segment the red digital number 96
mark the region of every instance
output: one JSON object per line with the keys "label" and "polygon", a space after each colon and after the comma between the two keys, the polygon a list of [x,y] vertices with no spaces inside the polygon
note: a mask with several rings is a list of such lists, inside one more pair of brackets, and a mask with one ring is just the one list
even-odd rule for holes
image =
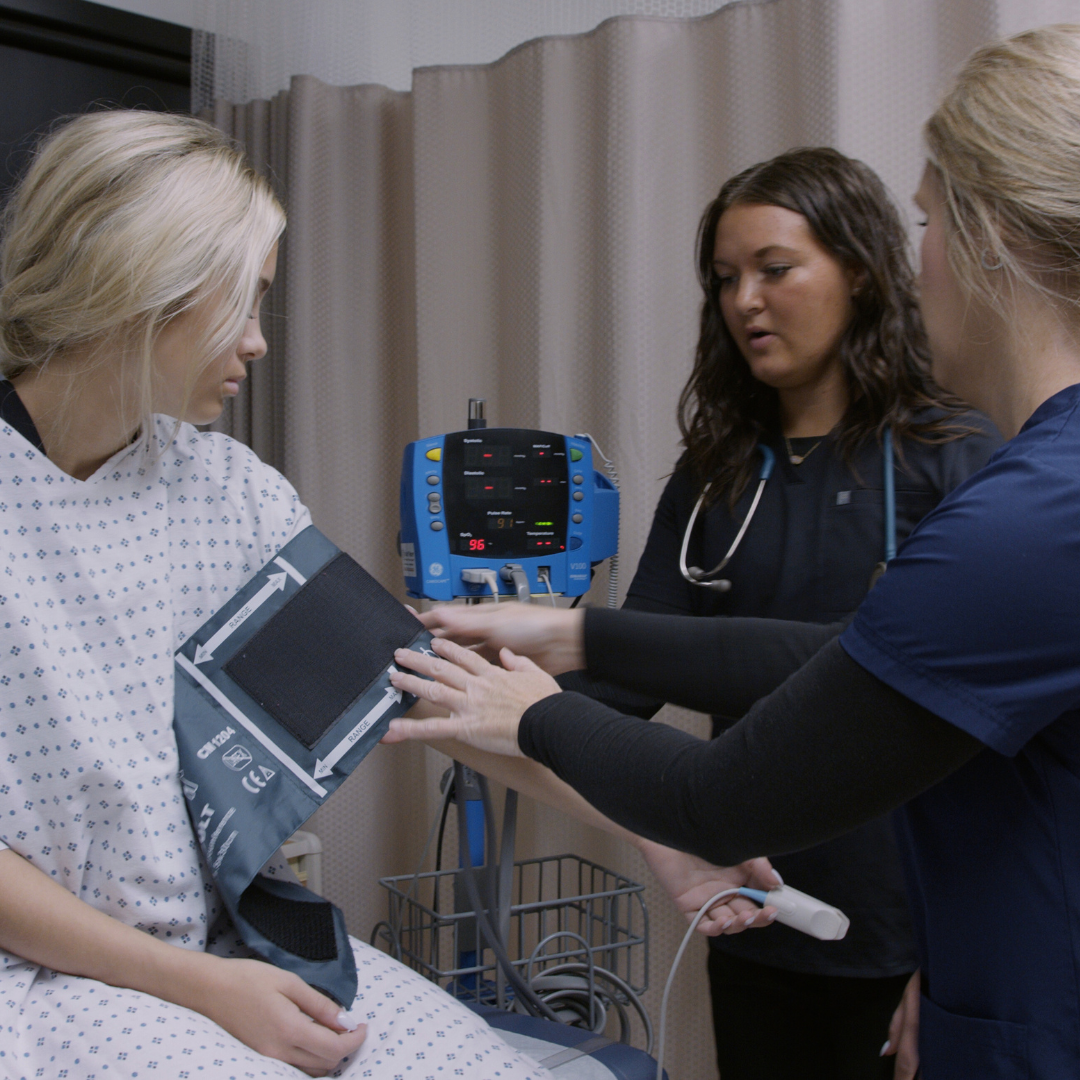
{"label": "red digital number 96", "polygon": [[483,551],[485,547],[485,540],[481,538],[482,539],[469,539],[469,551]]}

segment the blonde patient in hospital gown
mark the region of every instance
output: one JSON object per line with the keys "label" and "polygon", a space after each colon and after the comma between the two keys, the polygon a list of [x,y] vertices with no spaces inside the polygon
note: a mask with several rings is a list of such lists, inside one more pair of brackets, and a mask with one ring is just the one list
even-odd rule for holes
{"label": "blonde patient in hospital gown", "polygon": [[83,116],[48,137],[14,198],[4,232],[0,295],[0,417],[0,1076],[99,1080],[154,1076],[216,1080],[314,1075],[420,1080],[550,1077],[443,991],[375,949],[353,940],[359,990],[351,1014],[292,975],[250,957],[232,930],[196,841],[180,784],[172,723],[173,651],[311,519],[290,484],[241,444],[191,426],[213,421],[265,348],[257,308],[274,275],[283,214],[271,192],[213,127],[189,117],[118,111]]}

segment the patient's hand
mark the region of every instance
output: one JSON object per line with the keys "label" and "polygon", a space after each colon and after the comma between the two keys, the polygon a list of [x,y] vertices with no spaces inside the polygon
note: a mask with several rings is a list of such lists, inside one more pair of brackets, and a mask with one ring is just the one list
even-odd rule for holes
{"label": "patient's hand", "polygon": [[[649,867],[689,922],[709,898],[727,888],[749,887],[768,891],[782,884],[780,877],[772,868],[768,858],[757,858],[732,867],[717,867],[697,857],[639,838],[635,844],[644,857]],[[743,897],[731,897],[714,905],[698,924],[698,931],[708,936],[739,933],[751,927],[759,928],[771,925],[778,911],[770,905],[760,909],[753,901]]]}
{"label": "patient's hand", "polygon": [[427,628],[458,643],[476,648],[490,660],[494,660],[501,649],[507,648],[519,656],[526,656],[552,676],[585,667],[583,628],[584,612],[576,609],[558,609],[512,603],[497,605],[487,604],[475,607],[456,605],[442,605],[417,616]]}

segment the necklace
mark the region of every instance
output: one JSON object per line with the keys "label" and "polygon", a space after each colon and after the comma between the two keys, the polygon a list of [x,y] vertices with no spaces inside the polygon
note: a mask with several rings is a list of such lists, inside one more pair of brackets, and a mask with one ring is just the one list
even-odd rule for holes
{"label": "necklace", "polygon": [[784,439],[790,463],[794,466],[800,466],[825,440],[825,436],[820,439],[804,454],[797,454],[793,450],[790,438],[785,435]]}

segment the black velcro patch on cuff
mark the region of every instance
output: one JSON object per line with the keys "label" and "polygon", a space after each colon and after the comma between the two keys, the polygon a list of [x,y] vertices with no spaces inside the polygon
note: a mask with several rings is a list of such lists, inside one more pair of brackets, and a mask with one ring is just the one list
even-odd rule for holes
{"label": "black velcro patch on cuff", "polygon": [[350,705],[367,690],[392,661],[394,650],[411,642],[423,626],[352,558],[342,552],[306,583],[286,605],[258,631],[224,667],[229,676],[306,747],[310,750]]}
{"label": "black velcro patch on cuff", "polygon": [[337,947],[332,905],[325,900],[300,901],[278,896],[262,888],[256,879],[241,896],[238,907],[238,915],[277,947],[310,962],[324,962],[337,958]]}

